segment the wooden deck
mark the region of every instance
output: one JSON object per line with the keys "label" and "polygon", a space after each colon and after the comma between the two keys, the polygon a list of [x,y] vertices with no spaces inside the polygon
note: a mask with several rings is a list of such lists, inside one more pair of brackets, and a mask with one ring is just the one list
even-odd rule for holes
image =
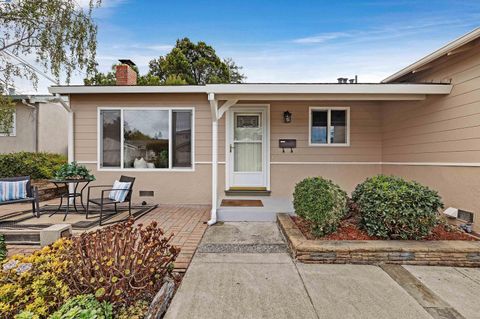
{"label": "wooden deck", "polygon": [[[181,247],[181,252],[175,264],[175,270],[181,272],[186,270],[200,242],[207,227],[207,222],[210,215],[210,207],[207,205],[158,205],[160,206],[138,219],[136,223],[148,224],[152,221],[156,221],[167,235],[174,234],[172,244]],[[8,245],[9,255],[16,254],[28,254],[39,248],[39,246],[15,245]],[[7,205],[0,208],[0,215],[20,210],[28,209],[27,205]],[[49,201],[50,204],[56,201]]]}

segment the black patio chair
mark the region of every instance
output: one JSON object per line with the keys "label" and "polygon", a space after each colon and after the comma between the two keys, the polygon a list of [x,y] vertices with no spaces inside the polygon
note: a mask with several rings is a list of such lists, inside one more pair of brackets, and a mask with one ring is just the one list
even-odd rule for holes
{"label": "black patio chair", "polygon": [[22,177],[0,178],[0,182],[8,182],[27,181],[26,185],[26,189],[27,197],[22,199],[12,200],[8,201],[0,202],[0,206],[5,205],[21,203],[28,203],[28,202],[32,203],[32,212],[35,217],[40,217],[39,198],[38,189],[36,186],[32,186],[30,176],[20,176]]}
{"label": "black patio chair", "polygon": [[[113,189],[111,185],[98,185],[94,186],[88,186],[87,198],[86,217],[88,220],[89,210],[89,204],[92,203],[98,205],[100,208],[100,216],[99,225],[102,226],[102,220],[103,216],[104,206],[110,205],[114,205],[115,213],[118,214],[117,205],[121,203],[121,202],[110,199],[108,195],[110,191],[123,190],[125,189]],[[131,200],[135,178],[121,175],[119,182],[127,182],[131,183],[128,192],[124,201],[122,202],[128,202],[129,217],[131,214]],[[92,188],[103,188],[101,191],[101,198],[90,198],[90,192]]]}

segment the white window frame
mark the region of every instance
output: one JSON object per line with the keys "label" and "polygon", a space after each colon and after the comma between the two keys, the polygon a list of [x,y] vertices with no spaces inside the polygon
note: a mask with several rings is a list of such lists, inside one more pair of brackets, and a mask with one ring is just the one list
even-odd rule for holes
{"label": "white window frame", "polygon": [[16,111],[17,113],[16,107],[13,113],[13,117],[12,132],[10,133],[6,133],[0,132],[0,136],[3,137],[16,137]]}
{"label": "white window frame", "polygon": [[[106,107],[97,107],[97,171],[104,171],[139,172],[195,172],[195,107],[177,107],[173,106],[159,107],[127,107],[110,106]],[[126,110],[142,111],[153,110],[168,111],[169,117],[169,168],[124,168],[124,111]],[[119,110],[120,112],[121,129],[120,152],[120,167],[101,167],[101,134],[102,126],[100,113],[105,110]],[[191,111],[192,116],[191,129],[192,127],[191,148],[191,167],[172,167],[172,142],[171,144],[172,134],[171,130],[172,126],[172,111]]]}
{"label": "white window frame", "polygon": [[[344,106],[326,107],[314,106],[310,106],[309,109],[309,118],[308,127],[309,131],[308,138],[308,145],[315,147],[350,147],[350,107]],[[331,111],[342,110],[346,111],[346,143],[330,143],[331,131]],[[312,115],[313,111],[327,111],[327,143],[312,143]]]}

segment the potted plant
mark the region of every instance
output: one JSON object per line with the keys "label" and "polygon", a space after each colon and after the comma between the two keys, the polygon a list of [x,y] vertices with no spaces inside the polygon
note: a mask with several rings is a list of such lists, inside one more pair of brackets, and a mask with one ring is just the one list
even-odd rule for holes
{"label": "potted plant", "polygon": [[56,180],[77,180],[82,179],[91,180],[95,180],[95,178],[85,166],[79,165],[75,162],[70,162],[72,163],[67,163],[61,166],[59,170],[56,172],[55,177]]}

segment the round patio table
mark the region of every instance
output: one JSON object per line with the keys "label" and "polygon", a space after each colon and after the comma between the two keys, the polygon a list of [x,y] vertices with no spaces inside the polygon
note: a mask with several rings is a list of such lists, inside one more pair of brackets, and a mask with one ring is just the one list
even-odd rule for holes
{"label": "round patio table", "polygon": [[[57,213],[61,210],[63,203],[64,198],[66,197],[67,205],[63,221],[65,221],[70,209],[70,199],[73,199],[73,207],[77,213],[79,213],[77,207],[75,199],[78,197],[80,198],[80,202],[84,210],[86,210],[83,201],[83,191],[93,179],[66,179],[64,180],[52,179],[48,181],[54,184],[60,191],[60,185],[66,185],[67,191],[61,194],[59,207],[48,217],[50,217]],[[79,192],[78,190],[79,185],[84,183],[83,188],[82,186]],[[75,185],[72,187],[73,191],[71,191],[69,185]]]}

